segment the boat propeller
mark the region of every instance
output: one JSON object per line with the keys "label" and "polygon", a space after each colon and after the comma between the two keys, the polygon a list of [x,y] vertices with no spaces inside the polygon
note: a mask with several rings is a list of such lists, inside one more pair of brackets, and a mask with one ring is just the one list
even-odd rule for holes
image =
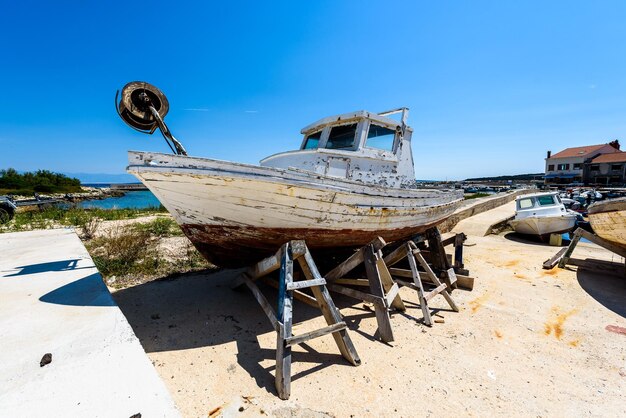
{"label": "boat propeller", "polygon": [[169,103],[167,99],[160,89],[146,82],[135,81],[127,84],[122,88],[121,95],[118,89],[115,99],[116,110],[118,114],[127,125],[136,130],[143,133],[153,134],[158,127],[166,142],[173,152],[179,155],[188,155],[182,144],[175,138],[163,120],[169,110]]}

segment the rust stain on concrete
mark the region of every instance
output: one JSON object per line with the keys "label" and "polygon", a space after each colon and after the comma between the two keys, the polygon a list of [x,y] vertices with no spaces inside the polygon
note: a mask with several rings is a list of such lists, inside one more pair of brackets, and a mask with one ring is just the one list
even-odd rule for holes
{"label": "rust stain on concrete", "polygon": [[569,317],[577,312],[577,309],[573,309],[569,311],[565,312],[561,312],[560,307],[552,307],[552,314],[553,318],[548,321],[544,324],[544,334],[547,335],[553,334],[557,340],[561,340],[564,332],[563,329],[563,324]]}
{"label": "rust stain on concrete", "polygon": [[486,293],[481,296],[469,302],[472,314],[476,313],[476,311],[482,307],[484,302],[489,299],[489,294]]}

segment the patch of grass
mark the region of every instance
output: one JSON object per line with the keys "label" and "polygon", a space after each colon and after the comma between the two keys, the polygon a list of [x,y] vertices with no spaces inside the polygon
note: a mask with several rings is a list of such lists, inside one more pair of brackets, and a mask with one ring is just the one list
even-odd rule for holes
{"label": "patch of grass", "polygon": [[183,235],[177,223],[170,217],[159,217],[147,223],[142,223],[135,225],[135,228],[141,231],[144,231],[149,233],[160,237],[181,236]]}
{"label": "patch of grass", "polygon": [[12,232],[36,229],[44,229],[61,226],[71,226],[84,229],[85,227],[94,222],[94,218],[105,221],[112,220],[117,220],[132,219],[143,216],[167,212],[162,206],[142,209],[87,209],[75,207],[64,208],[59,206],[53,206],[35,210],[16,213],[13,220],[6,224],[0,227],[0,232]]}
{"label": "patch of grass", "polygon": [[465,195],[464,198],[466,200],[478,198],[487,197],[492,195],[488,193],[475,193],[473,194]]}
{"label": "patch of grass", "polygon": [[148,253],[153,251],[153,246],[150,242],[150,234],[146,232],[128,228],[126,229],[119,228],[111,232],[109,236],[93,239],[87,245],[88,250],[92,253],[92,257],[96,266],[103,276],[121,275],[136,272],[139,270],[140,261],[144,259]]}

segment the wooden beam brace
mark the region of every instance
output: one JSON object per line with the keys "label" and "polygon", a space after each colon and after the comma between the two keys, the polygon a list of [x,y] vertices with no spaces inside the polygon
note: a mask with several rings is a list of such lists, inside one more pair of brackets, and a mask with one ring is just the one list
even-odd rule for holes
{"label": "wooden beam brace", "polygon": [[346,322],[339,322],[332,325],[312,331],[301,334],[297,336],[293,336],[285,339],[285,345],[289,347],[303,343],[309,340],[323,336],[328,334],[337,332],[343,330],[347,328]]}
{"label": "wooden beam brace", "polygon": [[369,244],[361,248],[340,264],[323,276],[329,281],[331,281],[342,278],[343,276],[351,271],[364,261],[364,256],[366,248],[370,245],[372,245],[376,251],[381,249],[387,244],[381,237],[377,237]]}
{"label": "wooden beam brace", "polygon": [[329,290],[338,293],[360,300],[371,303],[375,305],[386,309],[385,303],[382,297],[378,297],[362,291],[357,290],[334,284],[328,284],[327,286]]}
{"label": "wooden beam brace", "polygon": [[429,292],[425,293],[424,298],[427,302],[437,295],[446,290],[447,286],[445,283],[443,283],[437,287]]}
{"label": "wooden beam brace", "polygon": [[[308,294],[298,290],[294,290],[293,293],[294,298],[308,305],[320,309],[316,299]],[[278,289],[279,287],[278,282],[268,277],[264,277],[259,279],[259,281],[272,287]]]}
{"label": "wooden beam brace", "polygon": [[270,321],[275,331],[279,331],[279,322],[274,312],[269,303],[265,297],[261,292],[256,284],[246,276],[244,274],[243,279],[244,282],[250,290]]}
{"label": "wooden beam brace", "polygon": [[288,291],[305,288],[316,286],[326,285],[326,281],[323,277],[318,279],[309,280],[305,280],[294,282],[292,282],[287,285],[287,289]]}

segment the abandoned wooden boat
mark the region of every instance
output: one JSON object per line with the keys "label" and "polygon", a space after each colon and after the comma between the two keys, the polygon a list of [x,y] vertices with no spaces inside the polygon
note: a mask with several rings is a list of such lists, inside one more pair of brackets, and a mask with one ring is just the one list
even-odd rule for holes
{"label": "abandoned wooden boat", "polygon": [[543,238],[551,234],[568,232],[573,230],[576,224],[577,214],[566,209],[556,191],[551,193],[542,193],[523,195],[516,198],[516,214],[514,219],[508,222],[517,233],[536,236]]}
{"label": "abandoned wooden boat", "polygon": [[[238,266],[256,261],[273,252],[287,240],[304,239],[311,250],[363,246],[379,235],[389,242],[409,238],[443,221],[456,209],[462,200],[462,191],[445,191],[433,189],[420,189],[415,179],[411,142],[412,129],[406,125],[407,109],[398,109],[402,116],[399,122],[388,117],[392,112],[378,114],[361,111],[325,118],[304,128],[302,142],[298,150],[279,153],[263,159],[259,166],[188,156],[178,141],[172,143],[178,155],[130,151],[127,170],[141,180],[164,205],[199,251],[210,261],[219,266]],[[152,110],[133,113],[158,124],[167,140],[171,135],[162,121],[163,114],[151,104]],[[134,121],[124,115],[134,103],[124,104],[124,92],[119,107],[120,114],[132,127]],[[149,93],[167,105],[166,98],[154,87],[149,85]]]}
{"label": "abandoned wooden boat", "polygon": [[588,211],[589,220],[593,230],[598,236],[611,242],[622,246],[626,246],[626,198],[619,198],[596,202],[589,206]]}

